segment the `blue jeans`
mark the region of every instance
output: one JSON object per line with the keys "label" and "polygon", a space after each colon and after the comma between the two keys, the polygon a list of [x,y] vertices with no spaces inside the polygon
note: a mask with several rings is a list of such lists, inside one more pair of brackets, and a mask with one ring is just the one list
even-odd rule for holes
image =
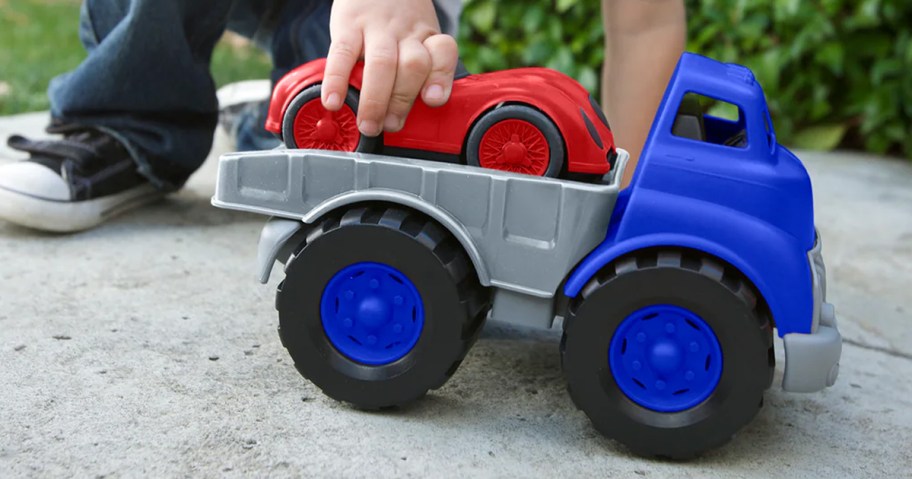
{"label": "blue jeans", "polygon": [[[218,119],[218,104],[209,66],[214,46],[226,29],[243,35],[271,54],[274,68],[272,76],[273,83],[297,65],[326,55],[330,41],[328,24],[332,0],[85,0],[81,11],[80,38],[88,52],[87,58],[75,70],[54,78],[48,88],[53,122],[93,126],[111,134],[124,143],[137,163],[140,172],[162,191],[178,189],[208,156]],[[439,14],[443,31],[452,31],[451,20]],[[261,121],[256,124],[257,134],[264,132]]]}

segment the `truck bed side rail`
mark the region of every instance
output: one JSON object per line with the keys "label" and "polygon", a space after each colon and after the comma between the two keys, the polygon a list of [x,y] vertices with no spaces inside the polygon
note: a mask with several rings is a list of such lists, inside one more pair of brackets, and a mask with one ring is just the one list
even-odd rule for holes
{"label": "truck bed side rail", "polygon": [[217,187],[212,202],[219,207],[311,222],[332,210],[346,205],[368,201],[385,201],[397,203],[420,210],[444,224],[465,247],[477,269],[482,284],[542,298],[551,298],[567,273],[589,252],[604,239],[627,159],[627,153],[622,151],[610,184],[594,184],[534,177],[452,164],[365,154],[306,150],[274,150],[266,152],[226,154],[220,160]]}

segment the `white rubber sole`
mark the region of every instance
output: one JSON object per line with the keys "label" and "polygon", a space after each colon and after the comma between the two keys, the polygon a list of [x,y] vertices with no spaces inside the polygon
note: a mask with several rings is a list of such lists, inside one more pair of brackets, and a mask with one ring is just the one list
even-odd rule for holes
{"label": "white rubber sole", "polygon": [[113,195],[97,199],[76,202],[48,200],[0,187],[0,218],[19,225],[35,229],[52,232],[76,232],[94,227],[120,214],[161,199],[165,194],[147,184]]}
{"label": "white rubber sole", "polygon": [[267,100],[271,97],[271,82],[268,80],[247,80],[225,85],[216,92],[220,110],[247,103],[256,102]]}

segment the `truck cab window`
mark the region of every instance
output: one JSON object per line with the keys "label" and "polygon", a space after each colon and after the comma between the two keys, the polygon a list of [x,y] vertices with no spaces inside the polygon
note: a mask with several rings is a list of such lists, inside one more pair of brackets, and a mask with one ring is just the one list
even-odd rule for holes
{"label": "truck cab window", "polygon": [[698,141],[738,148],[747,148],[747,139],[744,114],[740,108],[733,104],[694,93],[687,93],[680,103],[672,130],[672,135]]}

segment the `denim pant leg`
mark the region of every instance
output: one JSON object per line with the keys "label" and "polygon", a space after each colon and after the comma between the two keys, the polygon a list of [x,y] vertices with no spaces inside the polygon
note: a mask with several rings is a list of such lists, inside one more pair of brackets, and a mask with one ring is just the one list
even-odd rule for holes
{"label": "denim pant leg", "polygon": [[[48,90],[54,121],[90,125],[107,131],[125,143],[138,164],[140,171],[162,190],[176,189],[201,165],[210,150],[218,113],[214,84],[209,71],[211,53],[232,14],[235,0],[86,0],[82,7],[80,37],[88,52],[87,58],[75,70],[53,79]],[[258,2],[260,14],[275,2]]]}

